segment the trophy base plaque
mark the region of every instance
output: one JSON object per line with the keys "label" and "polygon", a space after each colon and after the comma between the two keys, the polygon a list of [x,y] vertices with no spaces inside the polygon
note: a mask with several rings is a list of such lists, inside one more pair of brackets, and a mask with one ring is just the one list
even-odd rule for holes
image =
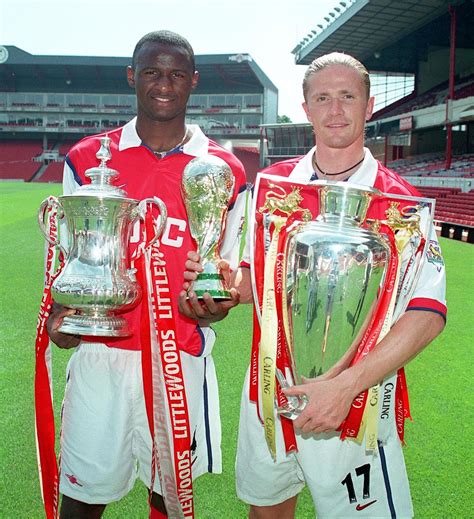
{"label": "trophy base plaque", "polygon": [[126,320],[120,317],[116,317],[85,315],[69,315],[64,318],[62,323],[58,330],[62,333],[77,335],[95,336],[104,337],[125,337],[131,335]]}
{"label": "trophy base plaque", "polygon": [[215,301],[230,300],[231,298],[230,291],[224,287],[222,274],[217,273],[199,273],[191,288],[198,298],[198,299],[202,299],[205,293],[209,293]]}

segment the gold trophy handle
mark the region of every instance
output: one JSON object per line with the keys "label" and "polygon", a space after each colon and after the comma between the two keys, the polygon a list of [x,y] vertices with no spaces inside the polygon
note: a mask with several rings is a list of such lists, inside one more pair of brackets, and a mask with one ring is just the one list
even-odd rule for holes
{"label": "gold trophy handle", "polygon": [[47,210],[55,206],[57,207],[56,221],[56,225],[58,225],[58,221],[64,216],[64,213],[61,205],[59,201],[56,197],[51,196],[42,201],[38,213],[38,222],[40,229],[42,233],[46,239],[51,245],[56,246],[62,251],[65,257],[67,257],[67,253],[63,246],[60,243],[59,239],[52,240],[50,234],[49,230],[49,226],[45,222],[47,214]]}

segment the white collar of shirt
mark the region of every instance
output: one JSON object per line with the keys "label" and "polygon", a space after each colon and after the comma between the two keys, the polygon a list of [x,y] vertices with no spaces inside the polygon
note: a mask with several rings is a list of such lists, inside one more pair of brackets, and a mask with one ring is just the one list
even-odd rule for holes
{"label": "white collar of shirt", "polygon": [[[198,125],[186,125],[188,131],[192,132],[190,140],[183,145],[183,152],[196,157],[200,157],[208,154],[209,139],[204,134]],[[137,117],[134,117],[133,119],[123,126],[119,144],[119,150],[121,151],[142,145],[142,141],[139,136],[136,130],[136,125]]]}
{"label": "white collar of shirt", "polygon": [[[364,148],[365,155],[364,160],[361,165],[357,170],[347,181],[351,183],[373,187],[377,174],[378,166],[376,161],[368,148]],[[294,181],[309,182],[314,172],[312,159],[316,149],[315,145],[296,165],[289,177]]]}

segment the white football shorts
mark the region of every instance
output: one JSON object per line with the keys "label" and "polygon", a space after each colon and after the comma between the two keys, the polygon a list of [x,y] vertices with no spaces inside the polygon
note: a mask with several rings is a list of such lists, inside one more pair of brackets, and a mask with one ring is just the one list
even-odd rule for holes
{"label": "white football shorts", "polygon": [[[120,499],[130,491],[138,476],[149,488],[151,479],[151,437],[145,409],[142,380],[141,352],[112,348],[96,343],[81,343],[71,358],[67,370],[67,381],[62,414],[60,486],[60,492],[79,501],[92,504],[106,504]],[[180,352],[186,389],[192,442],[191,449],[192,471],[194,478],[206,472],[220,473],[222,469],[220,447],[221,433],[216,373],[211,355],[196,357]],[[215,337],[214,332],[208,328],[205,354],[211,350]],[[154,490],[160,494],[159,477],[156,473]]]}
{"label": "white football shorts", "polygon": [[388,378],[380,387],[379,410],[379,434],[378,451],[366,452],[364,443],[360,445],[353,441],[341,441],[338,433],[311,435],[297,434],[298,453],[286,455],[281,427],[277,418],[277,461],[273,462],[264,437],[264,430],[258,418],[255,403],[248,401],[248,373],[242,397],[236,467],[236,484],[238,497],[244,502],[257,506],[269,506],[283,502],[299,493],[306,484],[312,495],[318,518],[356,518],[361,517],[384,518],[412,518],[413,514],[410,492],[401,445],[398,437],[393,413],[396,376]]}

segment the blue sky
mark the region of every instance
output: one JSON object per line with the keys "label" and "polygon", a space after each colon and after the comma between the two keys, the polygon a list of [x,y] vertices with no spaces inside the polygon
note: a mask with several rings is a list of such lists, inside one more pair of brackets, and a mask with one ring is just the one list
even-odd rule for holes
{"label": "blue sky", "polygon": [[0,0],[0,45],[15,45],[32,54],[58,55],[131,56],[135,44],[145,33],[159,29],[173,30],[185,36],[193,46],[196,54],[249,53],[279,90],[279,113],[289,115],[294,122],[306,121],[301,105],[302,100],[301,83],[305,67],[295,65],[291,51],[302,38],[321,21],[331,8],[338,4],[338,0],[235,0],[231,2],[224,0],[6,0]]}

